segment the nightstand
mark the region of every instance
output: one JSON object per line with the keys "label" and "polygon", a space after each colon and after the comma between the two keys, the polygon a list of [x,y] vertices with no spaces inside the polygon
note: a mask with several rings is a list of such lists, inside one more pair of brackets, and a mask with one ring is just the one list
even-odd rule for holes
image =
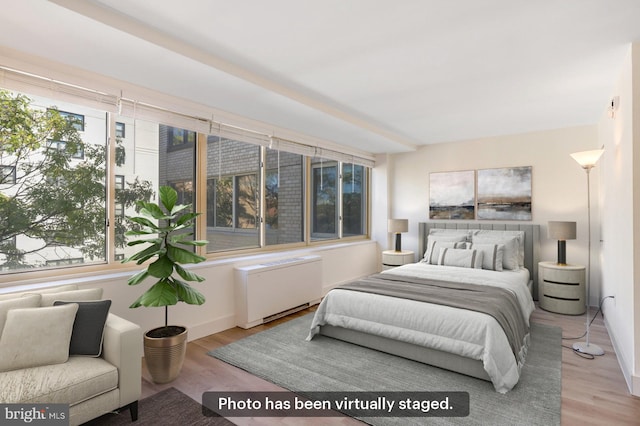
{"label": "nightstand", "polygon": [[386,250],[382,252],[382,262],[383,270],[391,269],[392,268],[410,263],[415,263],[414,255],[413,251],[404,250],[400,251],[390,250]]}
{"label": "nightstand", "polygon": [[543,309],[552,312],[564,314],[577,315],[583,314],[586,310],[585,295],[585,267],[581,265],[561,265],[554,262],[539,262],[538,280],[539,298],[539,306]]}

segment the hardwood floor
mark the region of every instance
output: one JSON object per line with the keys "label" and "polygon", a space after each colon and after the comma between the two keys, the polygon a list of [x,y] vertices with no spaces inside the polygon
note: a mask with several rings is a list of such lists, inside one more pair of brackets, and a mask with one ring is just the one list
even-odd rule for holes
{"label": "hardwood floor", "polygon": [[[562,369],[562,406],[561,417],[562,425],[640,425],[640,399],[629,393],[601,315],[597,316],[591,327],[590,341],[602,347],[606,355],[592,359],[586,359],[573,353],[570,348],[573,342],[585,340],[563,340]],[[262,331],[315,310],[311,308],[294,315],[247,330],[236,328],[190,342],[187,349],[187,357],[180,376],[170,384],[158,385],[151,382],[143,363],[142,399],[168,387],[175,387],[200,403],[203,392],[210,390],[221,391],[272,391],[281,390],[277,386],[207,355],[208,351],[242,338]],[[235,418],[230,420],[240,425],[363,425],[358,421],[347,417],[337,418]],[[532,315],[532,321],[562,327],[564,337],[577,337],[583,335],[585,328],[585,316],[570,316],[551,313],[538,308]]]}

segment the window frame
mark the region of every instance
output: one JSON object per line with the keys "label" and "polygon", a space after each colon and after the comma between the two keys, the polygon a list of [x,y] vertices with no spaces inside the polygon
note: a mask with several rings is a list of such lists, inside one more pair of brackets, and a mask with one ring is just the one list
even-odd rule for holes
{"label": "window frame", "polygon": [[[314,156],[309,153],[302,154],[291,151],[285,151],[301,156],[302,163],[301,184],[302,207],[301,212],[302,229],[300,241],[274,244],[267,244],[265,239],[266,201],[266,174],[275,172],[275,169],[266,170],[267,146],[250,142],[260,148],[260,161],[257,172],[233,174],[232,213],[231,229],[240,230],[259,231],[258,247],[244,247],[229,250],[206,252],[206,246],[197,250],[209,258],[239,253],[285,250],[294,247],[300,247],[346,240],[370,238],[370,231],[371,167],[363,166],[363,179],[367,180],[366,188],[363,197],[363,234],[343,236],[343,161],[326,159],[323,165],[313,163]],[[328,234],[312,233],[312,219],[313,177],[314,169],[329,167],[335,168],[336,179],[335,186],[336,195],[334,216],[336,232]],[[189,148],[194,148],[196,171],[206,169],[206,158],[202,158],[202,149],[198,150],[198,145],[206,145],[208,134],[166,125],[171,131],[167,138],[167,152]],[[255,204],[255,222],[252,227],[243,227],[239,225],[238,201],[239,179],[246,176],[252,176],[257,189]],[[106,233],[106,256],[104,261],[83,263],[82,268],[110,268],[120,263],[115,259],[122,254],[115,254],[111,225],[107,225]],[[114,191],[125,182],[126,176],[114,173],[116,166],[114,155],[110,154],[107,158],[104,174],[112,180],[106,187],[113,187]],[[125,137],[125,122],[117,120],[118,115],[114,113],[107,113],[107,127],[112,129],[114,137]],[[113,219],[124,216],[124,209],[116,204],[113,195],[106,199],[107,224]],[[85,115],[57,110],[62,115],[76,118],[81,132],[85,130]],[[200,192],[193,190],[194,206],[207,204],[207,190]],[[207,174],[197,173],[192,183],[195,188],[199,186],[206,188]],[[4,275],[15,273],[28,274],[51,270],[48,268],[37,268],[37,272],[20,270],[0,272],[0,284]],[[65,149],[66,141],[48,140],[46,147],[50,149]],[[206,226],[197,226],[195,238],[206,239]],[[176,145],[174,135],[181,132],[184,141]],[[78,159],[84,159],[84,152],[79,152],[72,157]],[[122,135],[115,130],[118,124],[122,124]],[[75,261],[71,264],[63,267],[78,266]],[[16,166],[7,166],[13,168],[14,177],[16,172]],[[154,122],[161,126],[162,122]],[[158,143],[158,150],[162,149]],[[89,137],[86,133],[83,137]]]}

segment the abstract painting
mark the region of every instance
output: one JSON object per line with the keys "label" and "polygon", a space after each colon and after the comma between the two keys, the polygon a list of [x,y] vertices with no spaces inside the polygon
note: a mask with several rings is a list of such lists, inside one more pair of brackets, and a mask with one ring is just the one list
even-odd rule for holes
{"label": "abstract painting", "polygon": [[494,220],[519,220],[526,221],[532,219],[531,206],[531,197],[532,167],[519,167],[488,169],[477,170],[477,219]]}
{"label": "abstract painting", "polygon": [[469,171],[443,172],[430,173],[429,219],[444,219],[473,220],[475,216],[475,171]]}

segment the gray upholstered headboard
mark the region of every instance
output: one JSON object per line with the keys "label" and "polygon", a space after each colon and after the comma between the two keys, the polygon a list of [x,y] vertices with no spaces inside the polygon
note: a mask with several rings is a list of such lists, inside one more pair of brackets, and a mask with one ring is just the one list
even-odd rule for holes
{"label": "gray upholstered headboard", "polygon": [[525,245],[524,261],[524,265],[530,272],[531,279],[533,280],[533,296],[537,301],[538,295],[538,281],[539,225],[535,224],[501,223],[456,222],[421,222],[419,225],[419,259],[423,256],[426,249],[427,237],[431,228],[446,229],[471,229],[494,230],[503,230],[524,231],[525,236],[524,247]]}

